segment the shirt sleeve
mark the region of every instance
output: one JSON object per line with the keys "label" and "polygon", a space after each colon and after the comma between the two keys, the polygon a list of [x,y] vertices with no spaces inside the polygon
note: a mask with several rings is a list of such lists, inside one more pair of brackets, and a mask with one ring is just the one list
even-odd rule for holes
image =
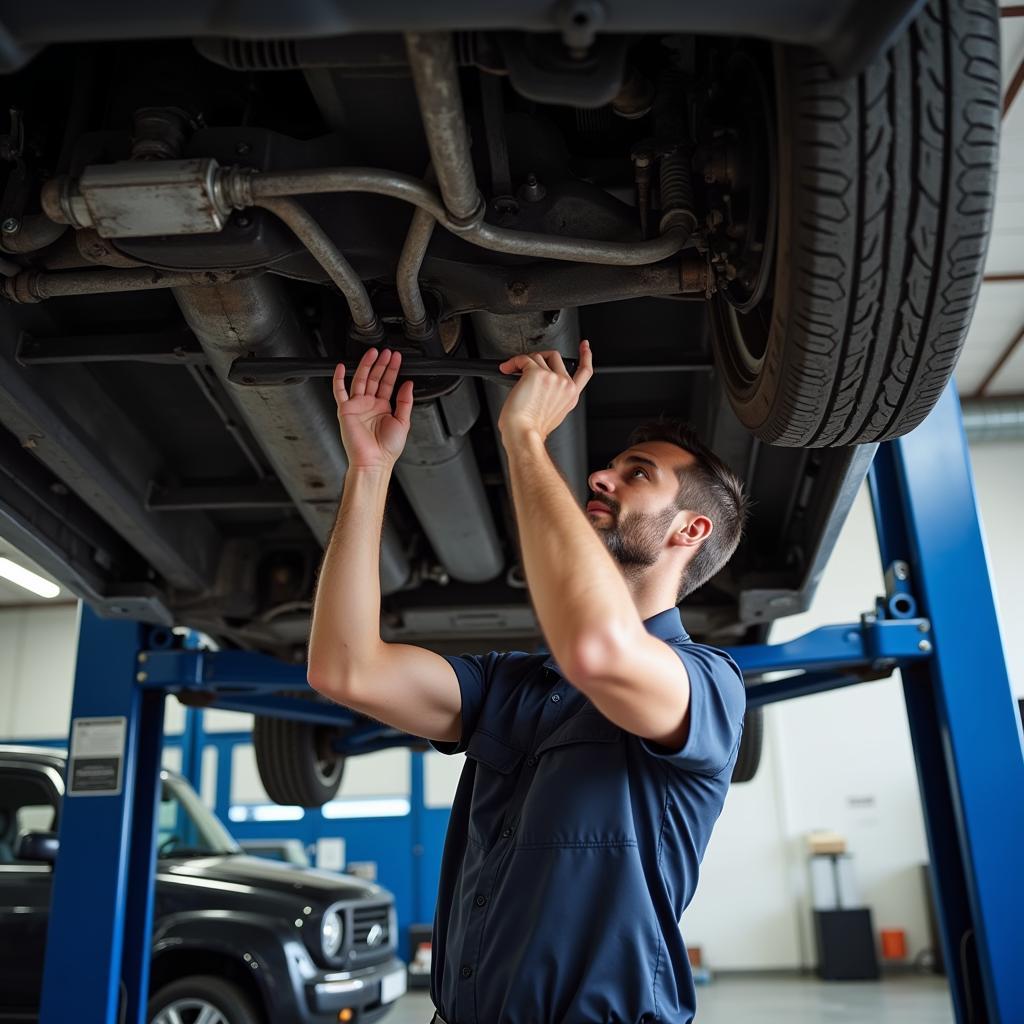
{"label": "shirt sleeve", "polygon": [[433,747],[441,753],[449,755],[465,752],[469,740],[476,728],[485,702],[495,663],[499,656],[496,652],[483,655],[444,656],[454,669],[461,692],[461,736],[457,742],[429,741]]}
{"label": "shirt sleeve", "polygon": [[719,774],[736,761],[746,706],[746,693],[741,671],[731,657],[723,651],[700,644],[669,644],[685,666],[690,684],[689,733],[682,747],[675,750],[641,737],[639,742],[648,753],[694,773],[711,776]]}

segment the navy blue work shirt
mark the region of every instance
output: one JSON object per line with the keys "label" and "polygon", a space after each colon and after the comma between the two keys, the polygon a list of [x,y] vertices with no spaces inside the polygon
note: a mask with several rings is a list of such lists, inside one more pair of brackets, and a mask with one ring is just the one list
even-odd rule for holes
{"label": "navy blue work shirt", "polygon": [[727,653],[692,641],[683,628],[677,607],[644,620],[647,632],[667,642],[684,663],[691,685],[689,735],[682,748],[674,751],[629,733],[606,718],[562,674],[551,656],[518,652],[448,657],[458,677],[462,698],[462,735],[458,743],[431,743],[442,754],[467,753],[445,839],[432,941],[431,998],[448,1024],[686,1024],[695,1014],[695,991],[679,920],[695,891],[700,862],[723,804],[738,750],[746,701],[741,672]]}

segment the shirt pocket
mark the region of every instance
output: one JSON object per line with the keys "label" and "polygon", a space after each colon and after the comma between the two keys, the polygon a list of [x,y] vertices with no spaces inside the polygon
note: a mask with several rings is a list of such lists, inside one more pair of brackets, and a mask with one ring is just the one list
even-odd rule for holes
{"label": "shirt pocket", "polygon": [[519,780],[518,768],[524,756],[524,751],[514,748],[490,733],[477,729],[467,744],[466,756],[474,765],[472,808],[468,829],[469,839],[485,848],[490,848],[509,824],[506,820],[510,811],[510,803]]}
{"label": "shirt pocket", "polygon": [[539,745],[532,756],[535,774],[522,809],[517,847],[615,847],[636,846],[626,756],[625,732],[593,707],[587,707],[557,729]]}

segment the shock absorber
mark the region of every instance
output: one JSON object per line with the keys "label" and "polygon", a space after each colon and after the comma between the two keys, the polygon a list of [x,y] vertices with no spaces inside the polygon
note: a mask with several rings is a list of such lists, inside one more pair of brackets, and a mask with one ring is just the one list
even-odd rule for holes
{"label": "shock absorber", "polygon": [[658,229],[663,233],[670,228],[683,227],[692,233],[696,228],[698,221],[695,208],[691,169],[693,148],[687,125],[686,106],[686,80],[683,72],[675,68],[667,68],[660,75],[656,115],[657,146],[659,154],[659,183],[661,216]]}

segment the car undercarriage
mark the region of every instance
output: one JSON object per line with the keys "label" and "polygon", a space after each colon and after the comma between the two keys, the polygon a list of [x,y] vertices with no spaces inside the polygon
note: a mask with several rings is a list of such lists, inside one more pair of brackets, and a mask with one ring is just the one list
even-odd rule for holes
{"label": "car undercarriage", "polygon": [[[552,348],[572,357],[582,336],[591,339],[596,371],[583,402],[549,441],[552,456],[582,506],[588,472],[606,464],[640,420],[681,416],[745,481],[755,505],[747,536],[729,566],[682,605],[689,632],[720,644],[762,639],[772,620],[806,608],[878,442],[914,427],[947,381],[970,317],[987,234],[989,206],[944,230],[950,266],[915,267],[908,248],[902,278],[961,273],[965,301],[948,314],[899,285],[899,264],[883,263],[869,328],[893,338],[890,352],[855,339],[871,277],[824,273],[836,256],[798,237],[834,219],[864,222],[870,203],[847,209],[826,168],[809,177],[793,154],[828,148],[784,120],[794,108],[825,132],[845,123],[823,92],[851,86],[868,110],[878,62],[868,42],[842,78],[822,55],[765,38],[674,31],[602,32],[572,16],[559,31],[378,32],[255,39],[207,34],[191,38],[56,42],[5,77],[11,125],[0,143],[6,178],[0,209],[3,270],[0,339],[0,534],[103,614],[200,629],[219,643],[304,660],[315,574],[334,521],[346,468],[328,376],[339,360],[352,367],[367,347],[386,345],[436,368],[417,379],[412,431],[390,497],[381,547],[382,636],[446,652],[532,646],[542,640],[521,568],[504,456],[494,428],[507,387],[484,370],[510,355]],[[925,67],[928,11],[885,59],[893,113],[901,58]],[[912,236],[929,212],[920,202],[883,205],[891,249],[898,229]],[[815,363],[814,337],[831,310],[842,322],[832,363]],[[851,244],[864,267],[874,251],[862,236]],[[810,356],[788,369],[802,332]],[[894,177],[901,167],[895,141],[885,164]],[[982,236],[965,257],[956,238]],[[937,196],[937,218],[956,200]]]}

